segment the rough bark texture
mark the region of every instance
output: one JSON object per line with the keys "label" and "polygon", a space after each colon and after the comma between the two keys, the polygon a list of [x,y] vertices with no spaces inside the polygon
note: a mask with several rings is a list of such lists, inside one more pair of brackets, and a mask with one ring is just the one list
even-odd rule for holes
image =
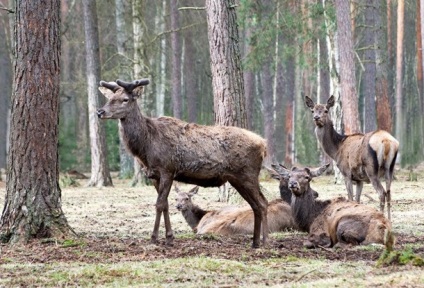
{"label": "rough bark texture", "polygon": [[364,55],[364,61],[365,71],[363,75],[364,85],[364,132],[372,131],[376,129],[376,103],[375,99],[376,79],[376,60],[375,47],[376,49],[375,40],[375,18],[378,11],[377,11],[373,0],[367,0],[366,5],[365,16],[364,45],[366,49]]}
{"label": "rough bark texture", "polygon": [[16,1],[15,32],[15,54],[16,58],[12,101],[10,147],[8,157],[8,171],[5,204],[0,223],[0,239],[4,242],[25,242],[34,237],[67,237],[71,235],[71,230],[61,208],[61,192],[58,182],[59,175],[58,154],[58,125],[60,69],[60,1]]}
{"label": "rough bark texture", "polygon": [[377,12],[375,15],[376,35],[375,35],[377,44],[376,55],[376,91],[377,121],[377,125],[378,129],[385,130],[392,134],[392,116],[390,107],[389,96],[388,71],[389,60],[387,56],[387,41],[386,32],[384,28],[382,13],[380,8],[379,1],[375,2]]}
{"label": "rough bark texture", "polygon": [[403,75],[402,77],[403,69],[402,71],[403,57],[403,49],[404,27],[404,1],[398,1],[397,20],[397,43],[396,48],[397,46],[396,53],[396,125],[395,134],[398,139],[402,141],[402,129],[403,125],[402,123],[403,119],[402,106],[403,97],[402,92],[402,81]]}
{"label": "rough bark texture", "polygon": [[238,30],[234,0],[225,1],[217,0],[206,0],[206,6],[208,29],[209,46],[211,61],[212,83],[214,95],[215,124],[230,126],[247,127],[244,94],[244,89],[238,40]]}
{"label": "rough bark texture", "polygon": [[95,186],[99,187],[112,185],[112,180],[110,174],[106,153],[106,145],[104,128],[97,117],[96,112],[96,108],[100,106],[99,97],[98,84],[100,80],[100,59],[99,50],[98,31],[96,7],[96,1],[83,0],[83,3],[85,32],[86,54],[86,59],[88,99],[89,126],[91,149],[91,178],[87,186]]}
{"label": "rough bark texture", "polygon": [[341,94],[343,113],[343,121],[345,133],[348,134],[355,133],[360,131],[358,109],[358,101],[356,87],[355,65],[354,58],[353,42],[350,16],[349,1],[343,0],[335,0],[337,27],[337,41],[340,60],[340,72]]}
{"label": "rough bark texture", "polygon": [[[12,87],[11,88],[12,78],[11,72],[12,70],[11,60],[8,52],[11,47],[7,47],[7,41],[1,41],[0,46],[0,64],[3,69],[0,69],[0,87],[2,87],[2,92],[0,95],[0,115],[2,115],[0,122],[0,135],[3,135],[0,138],[0,168],[6,168],[6,159],[8,127],[9,111],[10,98]],[[0,30],[0,39],[6,39],[6,35],[8,27],[8,25],[4,25]]]}

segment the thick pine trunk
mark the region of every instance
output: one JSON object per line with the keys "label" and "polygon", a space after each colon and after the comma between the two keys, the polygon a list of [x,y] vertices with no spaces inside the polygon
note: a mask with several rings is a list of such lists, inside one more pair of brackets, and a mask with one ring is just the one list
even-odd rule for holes
{"label": "thick pine trunk", "polygon": [[60,65],[60,1],[16,1],[15,36],[16,41],[15,52],[16,58],[12,101],[10,147],[8,157],[8,171],[5,203],[0,223],[0,241],[13,243],[18,242],[24,243],[33,238],[49,237],[60,238],[72,236],[72,231],[68,224],[61,208],[61,191],[58,184],[59,176],[58,153],[58,128]]}
{"label": "thick pine trunk", "polygon": [[234,0],[225,1],[217,0],[206,0],[206,6],[208,29],[209,48],[211,60],[212,82],[214,97],[214,101],[215,123],[220,125],[235,126],[246,128],[247,123],[245,105],[243,79],[238,41],[238,30]]}
{"label": "thick pine trunk", "polygon": [[358,100],[356,88],[356,83],[355,66],[353,45],[352,30],[351,25],[349,1],[343,0],[335,0],[337,27],[337,40],[340,63],[340,70],[341,96],[343,111],[343,121],[345,134],[352,134],[360,131],[358,109]]}

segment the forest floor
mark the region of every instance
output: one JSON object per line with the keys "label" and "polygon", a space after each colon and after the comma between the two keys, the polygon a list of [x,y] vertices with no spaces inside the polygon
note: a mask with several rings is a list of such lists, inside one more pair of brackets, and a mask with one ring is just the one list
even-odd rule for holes
{"label": "forest floor", "polygon": [[[163,226],[160,231],[160,245],[151,245],[149,240],[154,221],[156,193],[152,186],[129,187],[129,181],[114,178],[114,187],[96,188],[84,188],[85,180],[79,180],[79,187],[62,188],[62,207],[70,225],[80,235],[77,239],[33,241],[24,246],[12,246],[0,243],[0,287],[34,286],[39,287],[83,286],[144,287],[231,287],[250,286],[307,287],[367,287],[371,286],[394,287],[424,287],[424,269],[421,262],[424,255],[424,167],[420,166],[411,171],[398,169],[392,188],[392,221],[397,240],[394,248],[399,257],[390,264],[379,265],[379,259],[385,249],[380,245],[357,246],[341,250],[319,248],[309,250],[301,247],[307,233],[292,231],[271,234],[267,245],[258,249],[251,249],[251,235],[230,237],[206,236],[196,236],[185,222],[181,214],[175,207],[175,191],[171,192],[169,199],[171,219],[175,235],[174,246],[165,246]],[[333,176],[322,176],[313,180],[312,187],[318,191],[322,200],[346,194],[344,185],[334,184]],[[216,209],[230,204],[217,202],[218,188],[202,188],[192,201],[207,209]],[[261,184],[268,201],[278,197],[278,184],[276,180],[262,178]],[[378,207],[377,194],[370,185],[365,185],[362,199],[365,204]],[[5,184],[0,182],[0,211],[4,202]],[[231,204],[243,205],[240,196],[234,195]],[[417,259],[421,261],[411,262],[402,265],[402,259]],[[189,185],[180,185],[181,191],[190,189]]]}

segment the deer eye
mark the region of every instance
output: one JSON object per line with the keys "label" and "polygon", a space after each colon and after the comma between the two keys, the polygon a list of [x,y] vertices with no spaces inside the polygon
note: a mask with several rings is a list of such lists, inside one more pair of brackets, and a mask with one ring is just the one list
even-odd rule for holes
{"label": "deer eye", "polygon": [[328,110],[324,110],[324,113],[328,113]]}
{"label": "deer eye", "polygon": [[122,100],[124,101],[122,102],[126,103],[130,100],[127,98],[126,98]]}

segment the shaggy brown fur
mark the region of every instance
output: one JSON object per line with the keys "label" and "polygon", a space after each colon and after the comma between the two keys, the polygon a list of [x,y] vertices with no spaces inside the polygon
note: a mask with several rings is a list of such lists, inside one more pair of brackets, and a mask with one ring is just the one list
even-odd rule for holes
{"label": "shaggy brown fur", "polygon": [[305,168],[301,169],[295,167],[290,171],[282,167],[278,167],[278,172],[284,177],[289,177],[289,186],[295,198],[291,205],[293,213],[293,217],[297,225],[302,225],[309,232],[308,239],[305,243],[305,247],[312,248],[320,246],[327,247],[350,245],[356,245],[374,243],[378,243],[387,245],[393,242],[391,234],[391,223],[382,213],[371,207],[348,200],[342,197],[324,201],[314,199],[313,191],[310,186],[311,179],[320,175],[329,166],[327,165],[314,169]]}
{"label": "shaggy brown fur", "polygon": [[[327,104],[314,104],[312,99],[306,96],[305,101],[306,105],[311,109],[316,126],[315,130],[317,138],[324,152],[334,160],[344,177],[349,200],[353,200],[353,184],[356,184],[356,201],[360,204],[360,197],[363,185],[363,182],[371,182],[375,190],[379,193],[380,203],[380,210],[384,212],[385,203],[387,202],[388,219],[391,219],[391,195],[390,190],[399,143],[391,134],[383,130],[379,130],[363,134],[342,135],[338,134],[334,127],[329,115],[329,110],[334,104],[334,97],[332,96],[328,99]],[[384,175],[387,189],[384,189],[380,181]]]}
{"label": "shaggy brown fur", "polygon": [[161,215],[164,214],[167,244],[171,245],[173,241],[173,235],[169,215],[168,196],[174,180],[206,187],[211,186],[219,186],[228,181],[252,207],[255,217],[253,246],[258,247],[260,243],[261,224],[263,228],[263,242],[267,237],[267,201],[260,191],[258,177],[266,151],[266,143],[263,138],[247,130],[235,127],[217,126],[205,126],[184,122],[178,119],[170,117],[151,118],[143,116],[137,103],[137,98],[141,96],[144,86],[150,82],[146,79],[142,79],[130,83],[117,80],[117,83],[101,81],[99,89],[109,99],[104,106],[96,112],[101,119],[119,119],[121,136],[128,149],[145,168],[147,176],[152,179],[158,194],[156,205],[156,218],[152,235],[152,242],[156,243],[158,234]]}
{"label": "shaggy brown fur", "polygon": [[[176,207],[180,211],[191,228],[199,234],[213,234],[229,236],[237,234],[249,234],[253,233],[254,225],[254,215],[251,207],[247,206],[242,207],[232,206],[225,207],[221,209],[209,211],[204,210],[192,202],[192,198],[198,191],[198,186],[187,192],[179,191],[177,187]],[[292,217],[290,205],[281,199],[275,199],[269,203],[267,211],[268,223],[269,232],[274,232],[283,231],[289,228],[295,228],[294,222]]]}

